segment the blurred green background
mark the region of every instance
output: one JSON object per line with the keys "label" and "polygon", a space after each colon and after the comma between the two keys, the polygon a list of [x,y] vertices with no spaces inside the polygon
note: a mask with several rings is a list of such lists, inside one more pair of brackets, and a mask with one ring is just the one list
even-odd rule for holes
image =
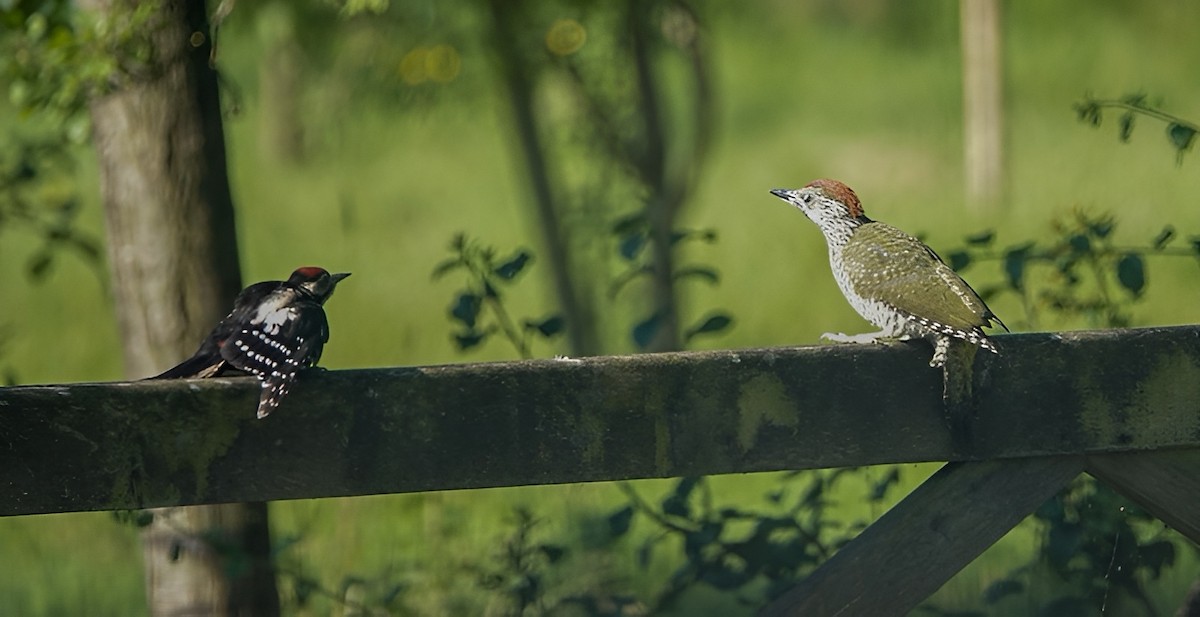
{"label": "blurred green background", "polygon": [[[965,208],[958,2],[903,3],[882,1],[701,3],[700,17],[713,71],[715,117],[713,145],[682,226],[717,230],[717,243],[684,245],[683,257],[720,270],[719,285],[686,284],[682,290],[687,324],[717,305],[735,316],[735,326],[720,336],[698,339],[694,347],[731,348],[810,344],[824,331],[860,332],[869,327],[847,307],[828,272],[824,243],[813,225],[766,192],[832,176],[855,188],[870,216],[918,234],[939,251],[958,246],[967,234],[993,228],[1006,243],[1046,237],[1052,220],[1078,208],[1115,215],[1119,243],[1144,244],[1169,222],[1185,234],[1200,234],[1200,180],[1193,154],[1177,165],[1160,124],[1143,121],[1128,144],[1118,142],[1115,121],[1095,129],[1078,120],[1071,106],[1090,92],[1106,98],[1142,91],[1183,117],[1199,118],[1200,4],[1188,0],[1016,1],[1002,3],[1008,201],[986,213]],[[430,280],[455,233],[463,231],[503,250],[525,245],[541,253],[505,94],[480,40],[460,40],[478,14],[443,15],[435,4],[418,3],[394,32],[372,23],[370,14],[349,18],[313,17],[282,2],[235,9],[221,29],[218,63],[224,76],[230,168],[246,282],[281,277],[302,264],[355,273],[327,307],[333,335],[321,363],[331,369],[510,359],[514,352],[497,341],[467,355],[455,350],[446,313],[460,280]],[[335,591],[349,580],[402,582],[406,615],[486,614],[490,603],[467,564],[486,559],[512,527],[513,508],[524,505],[542,519],[538,534],[574,546],[586,557],[561,572],[566,588],[600,585],[648,594],[671,575],[671,559],[657,556],[644,571],[633,564],[634,540],[623,540],[610,550],[590,549],[586,530],[625,499],[612,485],[595,484],[276,503],[272,507],[275,540],[294,539],[283,555]],[[0,519],[0,615],[133,615],[145,613],[137,529],[96,513]],[[9,329],[0,362],[21,384],[114,380],[122,375],[117,334],[101,271],[69,253],[58,258],[42,280],[15,275],[0,296],[0,321]],[[1134,311],[1134,326],[1196,322],[1197,267],[1193,259],[1152,260],[1146,294]],[[933,597],[942,607],[977,610],[983,589],[1036,549],[1029,524],[1021,526]],[[301,91],[280,101],[267,86],[273,43],[290,33],[301,50]],[[79,228],[99,239],[104,234],[92,154],[81,144],[71,179],[82,200]],[[1171,572],[1148,585],[1160,614],[1172,613],[1198,572],[1195,554],[1185,553]],[[536,263],[509,301],[520,315],[542,315],[554,308],[544,268]],[[778,474],[713,479],[719,502],[755,503],[778,482]],[[39,241],[15,227],[0,229],[0,262],[8,272],[23,272]],[[459,63],[437,80],[413,77],[411,52],[447,44]],[[685,598],[677,614],[745,614],[735,599],[702,590]],[[296,107],[303,154],[272,147],[282,104]],[[1002,294],[991,306],[1014,329],[1027,329],[1018,300]],[[998,264],[976,264],[964,274],[977,287],[1003,280]],[[5,107],[5,127],[37,134],[37,121]],[[881,513],[847,495],[838,505],[848,519]],[[293,615],[329,615],[335,604],[317,596]],[[1036,601],[1025,599],[987,614],[1029,615]],[[575,19],[589,29],[588,10],[568,6],[555,18]],[[654,497],[671,485],[665,481],[635,483],[642,495]],[[903,483],[912,486],[933,468],[913,465]],[[535,349],[543,357],[562,352],[551,343]],[[611,347],[632,352],[627,335]]]}

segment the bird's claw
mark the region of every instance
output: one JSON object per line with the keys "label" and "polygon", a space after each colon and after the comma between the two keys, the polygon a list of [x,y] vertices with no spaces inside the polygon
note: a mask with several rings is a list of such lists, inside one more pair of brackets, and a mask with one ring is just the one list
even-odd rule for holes
{"label": "bird's claw", "polygon": [[820,337],[824,340],[828,340],[833,342],[863,344],[872,344],[880,342],[882,336],[881,332],[850,335],[840,333],[823,333]]}

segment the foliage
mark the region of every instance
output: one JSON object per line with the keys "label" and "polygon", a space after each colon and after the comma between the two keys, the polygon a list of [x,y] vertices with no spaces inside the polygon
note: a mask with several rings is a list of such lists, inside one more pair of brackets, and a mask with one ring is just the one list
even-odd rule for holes
{"label": "foliage", "polygon": [[[71,175],[75,170],[75,163],[66,143],[56,139],[18,137],[14,134],[0,150],[0,238],[7,232],[14,231],[37,239],[39,246],[30,253],[26,260],[24,271],[31,282],[40,284],[47,281],[57,260],[64,253],[74,254],[90,267],[102,285],[106,284],[99,244],[95,238],[79,229],[77,225],[80,204]],[[5,347],[15,331],[15,326],[0,323],[0,357],[4,356]],[[6,363],[2,369],[3,385],[14,385],[19,381],[16,369]]]}
{"label": "foliage", "polygon": [[[1053,586],[1055,593],[1045,601],[1035,614],[1042,617],[1102,615],[1106,608],[1123,607],[1121,614],[1153,617],[1158,614],[1147,592],[1146,582],[1160,578],[1174,563],[1179,549],[1155,518],[1089,477],[1080,476],[1056,497],[1044,503],[1032,516],[1042,528],[1040,553],[1028,562],[1014,568],[987,588],[982,595],[984,605],[995,609],[1027,592],[1037,582],[1051,577],[1060,584]],[[951,615],[935,606],[926,604],[924,612],[935,615]]]}
{"label": "foliage", "polygon": [[76,194],[63,190],[71,185],[70,176],[74,169],[74,161],[64,144],[58,141],[15,139],[7,148],[0,150],[0,233],[12,226],[41,239],[41,246],[28,258],[25,271],[35,281],[42,281],[49,273],[56,257],[63,249],[73,252],[95,268],[99,277],[100,250],[96,240],[78,230],[74,224],[80,208]]}
{"label": "foliage", "polygon": [[1144,246],[1119,245],[1115,240],[1116,220],[1112,215],[1075,210],[1070,215],[1050,222],[1051,236],[1049,241],[1025,241],[998,248],[994,231],[988,230],[967,237],[963,246],[946,253],[949,265],[956,270],[963,270],[978,262],[993,262],[999,265],[1003,283],[979,287],[978,291],[985,300],[1002,293],[1013,294],[1020,298],[1025,313],[1024,322],[1029,329],[1038,329],[1045,313],[1061,323],[1073,323],[1082,319],[1092,327],[1127,327],[1132,321],[1132,307],[1143,300],[1147,281],[1147,259],[1154,257],[1185,257],[1200,258],[1200,235],[1190,236],[1187,247],[1171,247],[1178,234],[1169,224]]}
{"label": "foliage", "polygon": [[276,542],[272,552],[280,595],[281,605],[293,613],[316,609],[314,600],[322,598],[343,609],[344,614],[371,615],[398,615],[409,614],[405,609],[405,599],[409,586],[397,572],[385,571],[369,577],[352,574],[345,574],[336,586],[329,586],[311,571],[311,566],[305,560],[290,554],[290,549],[303,541],[299,535],[290,535]]}
{"label": "foliage", "polygon": [[463,288],[457,292],[448,313],[459,329],[452,337],[457,348],[463,351],[478,347],[494,334],[502,334],[522,358],[532,358],[531,338],[551,339],[560,333],[564,326],[564,318],[556,313],[540,319],[522,319],[520,325],[509,315],[502,290],[513,285],[533,259],[533,252],[522,247],[501,260],[493,247],[485,246],[463,234],[457,234],[449,247],[454,255],[436,266],[432,275],[436,279],[454,271],[464,271],[467,280]]}
{"label": "foliage", "polygon": [[[682,547],[683,561],[663,588],[649,604],[651,615],[672,608],[689,589],[700,586],[737,594],[740,603],[754,607],[775,598],[822,563],[866,526],[867,521],[844,522],[832,515],[838,505],[834,495],[845,490],[841,480],[862,476],[858,467],[788,473],[778,487],[765,495],[765,508],[758,509],[736,506],[716,506],[706,480],[701,477],[682,478],[657,506],[648,503],[627,484],[621,485],[629,504],[608,516],[612,532],[618,536],[628,533],[636,516],[645,520],[659,530],[638,548],[638,563],[644,569],[649,565],[653,552],[671,541]],[[882,478],[868,483],[863,502],[879,505],[900,478],[900,467],[890,466]]]}
{"label": "foliage", "polygon": [[[624,212],[616,226],[641,227],[640,241],[648,245],[643,261],[624,282],[643,274],[649,307],[632,331],[635,345],[642,350],[664,351],[683,347],[675,280],[688,270],[675,266],[676,222],[688,203],[711,140],[712,118],[707,59],[701,44],[699,17],[688,3],[680,1],[651,2],[630,1],[604,4],[558,3],[492,3],[492,40],[511,99],[513,118],[535,198],[532,206],[540,220],[554,282],[564,314],[572,321],[567,335],[574,354],[600,354],[604,310],[597,309],[606,298],[603,268],[608,262],[611,247],[596,230],[613,224],[613,213]],[[686,85],[672,96],[663,85],[670,79]]]}
{"label": "foliage", "polygon": [[1122,142],[1128,142],[1132,136],[1137,116],[1144,116],[1166,123],[1166,136],[1170,145],[1176,152],[1176,163],[1182,164],[1183,156],[1191,147],[1200,129],[1199,125],[1160,110],[1160,105],[1153,105],[1147,102],[1147,95],[1139,93],[1127,95],[1119,99],[1097,99],[1088,94],[1083,101],[1074,105],[1080,120],[1097,127],[1102,123],[1103,109],[1123,110],[1118,119],[1119,137]]}
{"label": "foliage", "polygon": [[73,143],[84,143],[91,135],[85,105],[90,98],[108,92],[127,80],[137,78],[155,69],[152,46],[147,37],[147,22],[158,6],[158,2],[141,2],[127,12],[113,12],[112,16],[97,17],[76,10],[71,2],[52,0],[44,3],[16,2],[0,6],[0,22],[10,30],[0,38],[0,49],[5,60],[0,68],[0,79],[7,84],[10,102],[27,114],[36,112],[54,126],[61,136]]}
{"label": "foliage", "polygon": [[[609,288],[609,299],[616,299],[619,293],[633,281],[653,274],[655,266],[652,259],[647,255],[652,231],[644,211],[620,219],[612,226],[611,231],[616,242],[623,269],[614,279]],[[717,310],[710,312],[682,332],[682,341],[685,345],[698,335],[721,333],[733,325],[733,317],[726,311]],[[630,331],[633,341],[639,350],[646,350],[651,344],[663,323],[663,314],[657,311],[635,324]],[[696,280],[716,287],[720,281],[720,274],[716,268],[706,264],[677,266],[673,274],[673,281]],[[671,246],[690,241],[711,244],[717,242],[717,232],[713,229],[675,230],[670,237]]]}
{"label": "foliage", "polygon": [[[1033,515],[1040,527],[1041,545],[1038,554],[991,585],[982,596],[987,607],[1027,592],[1031,581],[1040,579],[1048,571],[1062,583],[1055,596],[1045,601],[1038,615],[1091,615],[1120,600],[1130,600],[1143,615],[1157,615],[1146,589],[1146,582],[1156,579],[1173,564],[1178,548],[1149,513],[1089,477],[1079,477]],[[1178,257],[1200,259],[1200,235],[1189,236],[1187,247],[1171,247],[1178,234],[1169,224],[1144,245],[1119,245],[1115,240],[1117,221],[1112,215],[1095,215],[1077,210],[1068,217],[1051,222],[1052,238],[1049,242],[1028,241],[995,249],[996,234],[989,230],[966,237],[964,246],[947,254],[951,266],[958,271],[978,262],[996,262],[1000,267],[1004,283],[981,288],[984,299],[1001,292],[1019,295],[1029,327],[1035,329],[1043,312],[1063,321],[1085,320],[1093,327],[1127,327],[1132,321],[1132,307],[1143,299],[1148,280],[1146,263],[1150,257]],[[931,615],[953,615],[929,603],[922,608]]]}
{"label": "foliage", "polygon": [[547,617],[559,615],[585,615],[589,617],[616,617],[645,614],[636,600],[628,595],[612,595],[591,591],[580,595],[563,592],[568,583],[563,575],[563,564],[572,550],[563,545],[538,541],[536,531],[539,521],[529,509],[520,506],[514,510],[512,534],[500,541],[500,550],[492,556],[490,565],[468,564],[465,568],[474,575],[480,587],[491,592],[495,600],[490,605],[489,613],[504,617]]}

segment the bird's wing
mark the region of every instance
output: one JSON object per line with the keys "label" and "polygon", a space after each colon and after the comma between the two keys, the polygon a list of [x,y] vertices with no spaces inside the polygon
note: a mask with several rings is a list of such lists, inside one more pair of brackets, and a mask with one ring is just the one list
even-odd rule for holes
{"label": "bird's wing", "polygon": [[926,318],[957,329],[967,330],[990,325],[995,316],[976,292],[938,257],[934,251],[920,242],[921,252],[910,249],[919,240],[889,225],[875,222],[858,228],[853,242],[843,250],[854,251],[843,258],[858,265],[849,270],[850,283],[856,290],[868,288],[871,292],[859,294],[874,298],[909,314]]}
{"label": "bird's wing", "polygon": [[285,304],[266,315],[260,323],[247,319],[239,330],[232,334],[221,349],[221,356],[230,364],[237,368],[266,378],[274,374],[292,374],[301,369],[314,364],[319,360],[325,342],[328,338],[328,326],[324,312],[320,305],[313,302],[302,302],[294,304]]}
{"label": "bird's wing", "polygon": [[179,364],[149,379],[190,378],[203,378],[219,376],[228,371],[229,367],[222,355],[222,346],[239,328],[239,323],[249,322],[249,315],[255,306],[268,294],[280,285],[281,281],[265,281],[250,286],[242,290],[235,299],[234,306],[230,313],[221,320],[206,337],[193,355]]}

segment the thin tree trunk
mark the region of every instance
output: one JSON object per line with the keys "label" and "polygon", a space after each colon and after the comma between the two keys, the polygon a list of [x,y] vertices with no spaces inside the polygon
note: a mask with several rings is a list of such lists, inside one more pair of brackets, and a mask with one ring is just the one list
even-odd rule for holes
{"label": "thin tree trunk", "polygon": [[1000,203],[1003,198],[1005,175],[1003,149],[1003,104],[1000,0],[962,0],[960,4],[964,99],[964,143],[967,198],[973,208],[985,209]]}
{"label": "thin tree trunk", "polygon": [[[154,54],[153,65],[135,75],[121,77],[122,85],[115,92],[92,100],[91,111],[106,220],[109,262],[127,376],[146,377],[186,357],[229,307],[241,286],[232,203],[229,190],[216,73],[208,66],[210,50],[204,0],[163,0],[146,28]],[[148,602],[152,615],[278,615],[279,607],[270,563],[266,503],[156,509],[153,523],[143,533]],[[80,0],[81,7],[118,20],[136,5],[136,0]]]}
{"label": "thin tree trunk", "polygon": [[669,185],[667,174],[666,136],[660,115],[659,99],[650,56],[650,13],[644,2],[630,0],[626,9],[629,32],[631,36],[639,99],[639,109],[645,129],[643,158],[639,162],[643,179],[650,191],[647,207],[652,253],[652,296],[658,327],[645,351],[651,352],[675,351],[681,348],[678,307],[674,283],[675,273],[673,235],[678,204]]}
{"label": "thin tree trunk", "polygon": [[513,20],[520,20],[519,5],[503,0],[492,0],[490,4],[494,42],[503,78],[509,93],[515,127],[530,176],[540,231],[549,256],[548,260],[558,301],[566,320],[566,335],[571,356],[598,355],[601,350],[594,307],[581,299],[582,294],[574,283],[571,238],[556,206],[544,149],[539,137],[533,106],[533,83],[521,55],[515,33],[517,26]]}
{"label": "thin tree trunk", "polygon": [[265,33],[267,47],[259,66],[260,107],[258,115],[260,149],[273,160],[294,164],[302,162],[306,157],[301,107],[303,92],[304,54],[296,38],[294,9],[291,0],[272,2],[259,11],[260,32]]}

